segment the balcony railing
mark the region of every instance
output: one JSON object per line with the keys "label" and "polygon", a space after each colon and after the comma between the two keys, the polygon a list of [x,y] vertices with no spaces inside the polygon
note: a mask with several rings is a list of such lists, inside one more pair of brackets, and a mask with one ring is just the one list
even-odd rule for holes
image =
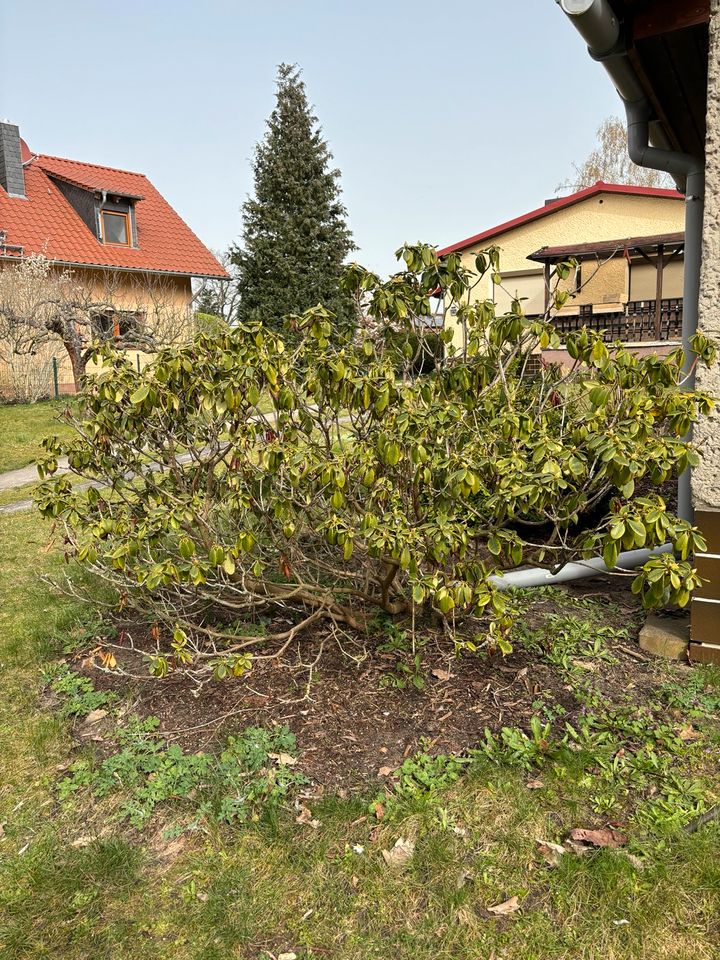
{"label": "balcony railing", "polygon": [[590,330],[602,334],[603,339],[608,342],[619,340],[626,342],[661,341],[675,341],[681,339],[683,311],[683,298],[661,299],[658,313],[656,300],[630,301],[625,305],[624,310],[596,312],[592,306],[581,306],[578,315],[556,315],[551,321],[562,337],[585,326]]}

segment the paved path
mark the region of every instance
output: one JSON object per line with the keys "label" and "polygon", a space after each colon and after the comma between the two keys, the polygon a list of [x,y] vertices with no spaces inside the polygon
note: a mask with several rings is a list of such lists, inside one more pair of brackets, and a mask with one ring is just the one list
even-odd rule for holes
{"label": "paved path", "polygon": [[[0,473],[0,493],[25,486],[34,482],[40,482],[35,462],[15,470]],[[34,506],[34,501],[30,498],[25,498],[0,507],[0,514],[10,514],[30,509]],[[67,458],[61,458],[59,462],[58,473],[63,473],[68,471]]]}
{"label": "paved path", "polygon": [[[17,488],[39,480],[36,464],[32,463],[24,467],[11,471],[0,473],[0,492]],[[66,472],[68,468],[67,463],[67,458],[61,458],[59,462],[58,473]]]}
{"label": "paved path", "polygon": [[[39,480],[36,464],[32,463],[22,468],[0,474],[0,492],[14,489]],[[34,501],[30,499],[23,499],[4,506],[0,506],[0,514],[8,514],[27,510],[34,506]],[[59,458],[57,475],[68,471],[67,457]],[[192,454],[187,453],[177,457],[177,462],[184,463],[192,460]],[[75,489],[80,490],[92,484],[88,482],[76,485]],[[340,417],[340,422],[346,422],[350,420],[349,416]],[[150,469],[154,470],[159,469],[159,465],[151,465]],[[309,409],[317,410],[314,403]],[[260,417],[252,417],[254,421]],[[200,455],[204,455],[204,448]]]}
{"label": "paved path", "polygon": [[[13,489],[35,481],[39,481],[36,465],[32,464],[26,467],[0,474],[0,491]],[[25,498],[0,507],[0,515],[25,511],[34,507],[36,502],[31,498]],[[105,485],[98,481],[86,481],[74,485],[74,490],[79,491],[91,486],[101,487]],[[58,468],[54,476],[68,471],[67,458],[60,458]],[[183,464],[189,462],[194,456],[190,453],[186,453],[176,457],[177,463]],[[153,463],[147,465],[152,472],[161,468],[161,464]],[[130,472],[124,475],[130,479],[134,474]],[[201,455],[206,451],[202,450]]]}

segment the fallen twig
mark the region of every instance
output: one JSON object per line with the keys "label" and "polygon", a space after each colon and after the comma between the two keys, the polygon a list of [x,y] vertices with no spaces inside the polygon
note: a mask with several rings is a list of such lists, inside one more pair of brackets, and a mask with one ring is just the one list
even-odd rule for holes
{"label": "fallen twig", "polygon": [[720,818],[720,803],[702,814],[697,816],[687,824],[683,828],[686,833],[692,834],[700,828],[708,823]]}
{"label": "fallen twig", "polygon": [[615,644],[615,648],[623,652],[634,659],[641,662],[645,662],[646,658],[638,651],[632,648],[622,644]]}

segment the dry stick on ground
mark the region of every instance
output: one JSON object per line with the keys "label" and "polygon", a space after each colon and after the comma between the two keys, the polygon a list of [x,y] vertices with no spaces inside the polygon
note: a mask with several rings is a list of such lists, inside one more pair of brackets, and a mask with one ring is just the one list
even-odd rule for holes
{"label": "dry stick on ground", "polygon": [[692,834],[705,825],[715,820],[720,819],[720,803],[703,814],[696,817],[683,827],[683,831],[689,834]]}
{"label": "dry stick on ground", "polygon": [[646,662],[646,657],[639,651],[631,648],[625,645],[617,643],[619,644],[615,644],[615,649],[619,650],[634,659],[640,662]]}

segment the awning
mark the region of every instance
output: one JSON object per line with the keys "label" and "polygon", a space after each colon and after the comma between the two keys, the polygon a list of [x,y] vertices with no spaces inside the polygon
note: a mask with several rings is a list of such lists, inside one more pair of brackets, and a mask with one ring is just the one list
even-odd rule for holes
{"label": "awning", "polygon": [[672,247],[678,254],[684,247],[684,232],[677,232],[641,237],[633,237],[587,243],[551,247],[547,246],[529,255],[527,259],[542,263],[553,263],[571,259],[581,260],[586,259],[607,258],[613,255],[645,254],[654,253]]}

